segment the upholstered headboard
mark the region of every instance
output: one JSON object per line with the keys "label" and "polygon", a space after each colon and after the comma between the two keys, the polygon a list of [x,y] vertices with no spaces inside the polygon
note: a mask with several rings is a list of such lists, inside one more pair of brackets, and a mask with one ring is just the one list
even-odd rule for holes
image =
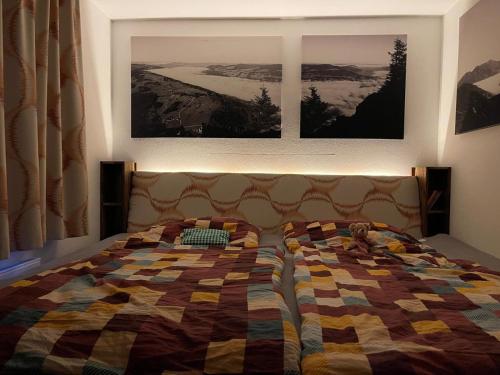
{"label": "upholstered headboard", "polygon": [[134,232],[144,230],[155,224],[177,219],[206,216],[229,216],[243,218],[270,233],[279,233],[282,223],[291,220],[340,219],[358,219],[384,222],[401,228],[417,237],[421,237],[419,195],[418,185],[416,177],[331,176],[221,173],[169,173],[135,172],[133,176],[128,223],[128,232]]}

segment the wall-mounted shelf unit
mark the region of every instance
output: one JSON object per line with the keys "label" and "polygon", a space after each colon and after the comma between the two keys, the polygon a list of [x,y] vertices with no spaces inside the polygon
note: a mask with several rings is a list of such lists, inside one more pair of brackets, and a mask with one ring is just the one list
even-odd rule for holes
{"label": "wall-mounted shelf unit", "polygon": [[441,233],[449,234],[450,212],[451,173],[451,167],[414,167],[412,170],[412,175],[417,177],[419,183],[420,197],[420,202],[422,217],[422,234],[426,237]]}
{"label": "wall-mounted shelf unit", "polygon": [[102,161],[100,167],[100,236],[101,240],[119,233],[127,232],[127,223],[132,174],[136,169],[136,163],[131,161]]}

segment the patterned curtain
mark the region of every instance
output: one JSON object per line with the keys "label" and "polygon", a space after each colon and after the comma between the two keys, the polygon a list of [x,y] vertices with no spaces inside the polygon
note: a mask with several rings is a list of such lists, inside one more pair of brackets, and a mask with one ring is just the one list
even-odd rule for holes
{"label": "patterned curtain", "polygon": [[78,0],[1,0],[0,51],[0,85],[0,259],[8,257],[11,250],[33,249],[42,247],[45,241],[87,235],[87,175],[85,157],[85,126],[82,79],[80,30]]}

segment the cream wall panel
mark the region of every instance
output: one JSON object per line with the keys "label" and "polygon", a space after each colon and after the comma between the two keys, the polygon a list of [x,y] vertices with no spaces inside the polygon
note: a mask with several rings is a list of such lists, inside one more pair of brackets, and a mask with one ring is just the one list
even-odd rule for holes
{"label": "cream wall panel", "polygon": [[[156,224],[161,224],[171,220],[208,216],[222,216],[242,218],[255,225],[261,227],[264,232],[280,234],[282,225],[291,220],[357,219],[382,222],[401,228],[417,237],[421,237],[420,224],[419,195],[416,177],[319,176],[265,174],[220,174],[136,172],[133,179],[128,226],[128,232],[143,231]],[[172,185],[182,189],[169,189]]]}

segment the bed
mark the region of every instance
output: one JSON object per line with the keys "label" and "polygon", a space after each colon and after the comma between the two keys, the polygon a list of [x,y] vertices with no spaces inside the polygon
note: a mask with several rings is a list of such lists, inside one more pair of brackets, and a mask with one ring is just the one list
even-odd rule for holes
{"label": "bed", "polygon": [[[75,256],[71,263],[59,265],[0,290],[0,334],[8,339],[0,342],[0,364],[5,372],[88,373],[120,374],[124,373],[177,374],[260,373],[264,374],[381,373],[405,364],[407,352],[421,355],[424,344],[404,344],[401,350],[393,350],[378,364],[363,352],[353,324],[342,330],[322,329],[323,321],[309,316],[320,309],[327,320],[348,314],[342,309],[371,308],[367,305],[358,306],[367,284],[379,283],[386,290],[399,290],[420,264],[410,266],[388,253],[374,257],[366,255],[365,263],[356,261],[334,243],[314,243],[289,229],[286,224],[323,220],[330,222],[357,220],[392,224],[383,230],[388,233],[395,226],[414,237],[421,238],[418,182],[416,177],[336,176],[248,174],[164,173],[134,172],[128,216],[128,233],[107,244],[105,249],[92,248],[92,257]],[[419,260],[433,263],[432,269],[415,288],[424,288],[422,294],[433,294],[447,301],[451,286],[428,293],[427,282],[443,285],[446,272],[457,273],[459,267],[469,267],[465,277],[488,275],[488,284],[478,294],[486,301],[479,312],[488,311],[487,329],[479,328],[478,345],[487,345],[490,351],[497,350],[491,334],[498,331],[490,314],[497,314],[492,302],[498,299],[495,273],[468,262],[455,263],[427,248],[427,253]],[[201,227],[214,220],[216,228],[224,229],[224,220],[241,221],[258,228],[260,239],[236,235],[233,239],[241,242],[225,247],[186,247],[179,244],[179,232],[202,216]],[[369,311],[359,315],[358,321],[364,327],[379,323],[391,315],[405,310],[378,289],[379,294],[366,297],[366,303],[391,306],[377,314]],[[497,353],[485,351],[489,355],[468,362],[491,370],[498,367]],[[425,246],[407,238],[403,246],[415,255]],[[388,346],[397,340],[390,326],[381,337]],[[422,324],[418,329],[446,330],[442,323]],[[433,363],[439,364],[443,349],[429,350]],[[401,368],[401,373],[426,372],[430,367]],[[390,279],[387,269],[403,276],[401,280]],[[407,324],[398,334],[403,337],[410,334]],[[364,281],[339,287],[347,279]],[[421,302],[431,310],[438,301]],[[478,327],[469,320],[468,329],[476,332]],[[484,280],[475,279],[465,282],[474,286]],[[335,298],[334,307],[320,304]],[[327,296],[342,289],[345,296]],[[349,307],[336,305],[340,297]],[[351,270],[356,277],[343,279]],[[453,331],[447,319],[442,322]]]}
{"label": "bed", "polygon": [[201,223],[212,228],[215,220],[203,219],[154,227],[149,230],[131,235],[126,240],[118,241],[95,256],[60,267],[14,283],[0,291],[0,367],[4,373],[38,373],[61,374],[85,373],[100,374],[192,374],[247,373],[298,374],[300,349],[294,323],[281,291],[281,277],[284,255],[280,248],[258,246],[253,232],[242,233],[240,224],[234,221],[218,222],[232,232],[232,240],[228,246],[220,247],[177,244],[179,225],[192,227]]}
{"label": "bed", "polygon": [[500,273],[465,260],[450,260],[430,247],[417,241],[411,236],[383,223],[371,223],[369,252],[353,251],[349,221],[312,221],[308,222],[291,222],[285,225],[285,242],[294,255],[294,280],[301,324],[302,359],[301,366],[303,374],[467,374],[473,372],[479,374],[499,373],[500,367]]}

